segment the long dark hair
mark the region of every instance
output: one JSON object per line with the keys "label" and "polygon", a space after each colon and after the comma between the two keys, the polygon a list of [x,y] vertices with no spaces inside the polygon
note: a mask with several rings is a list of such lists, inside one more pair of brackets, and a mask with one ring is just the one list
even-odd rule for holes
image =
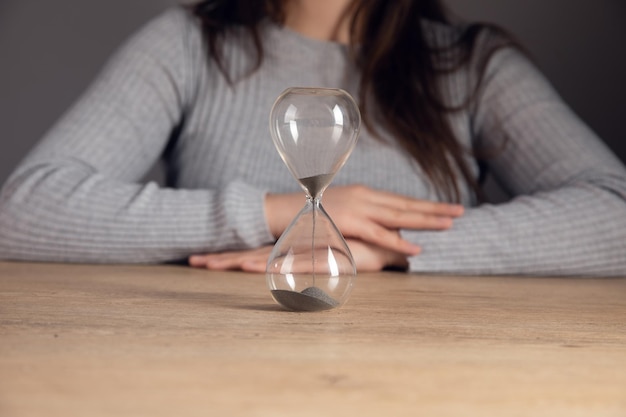
{"label": "long dark hair", "polygon": [[[423,25],[425,21],[450,25],[448,15],[440,0],[353,0],[345,14],[353,16],[350,25],[350,41],[355,62],[361,73],[359,95],[359,101],[365,124],[372,133],[380,137],[375,122],[379,122],[417,162],[433,184],[440,196],[450,201],[460,201],[459,174],[481,200],[483,195],[478,181],[474,178],[465,158],[469,152],[480,161],[486,156],[465,148],[455,137],[448,120],[449,114],[472,105],[480,92],[479,87],[489,59],[495,51],[505,46],[517,45],[509,35],[495,25],[477,24],[463,26],[453,40],[443,45],[430,41]],[[247,30],[256,58],[250,74],[262,65],[264,54],[259,25],[265,18],[281,24],[285,21],[285,5],[288,0],[205,0],[188,7],[200,21],[209,54],[228,80],[233,83],[222,54],[222,44],[233,26]],[[463,102],[454,104],[447,101],[438,78],[471,64],[476,77],[474,85]],[[480,35],[488,31],[497,36],[486,36],[493,41],[485,43],[478,42]]]}

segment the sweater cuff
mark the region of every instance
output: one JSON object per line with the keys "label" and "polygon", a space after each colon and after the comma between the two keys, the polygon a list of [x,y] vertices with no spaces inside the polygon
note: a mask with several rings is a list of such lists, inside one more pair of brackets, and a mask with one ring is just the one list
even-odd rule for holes
{"label": "sweater cuff", "polygon": [[265,214],[265,207],[264,202],[267,191],[240,181],[233,181],[224,191],[223,198],[227,223],[234,234],[234,239],[238,247],[243,248],[255,248],[273,243],[275,239],[271,233],[267,224]]}

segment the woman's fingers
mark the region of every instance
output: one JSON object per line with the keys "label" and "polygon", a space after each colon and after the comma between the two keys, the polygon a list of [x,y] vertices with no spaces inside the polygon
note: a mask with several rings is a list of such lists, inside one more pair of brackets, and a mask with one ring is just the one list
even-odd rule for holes
{"label": "woman's fingers", "polygon": [[341,227],[353,220],[372,222],[391,229],[442,230],[451,227],[454,218],[459,217],[464,211],[463,207],[459,205],[421,200],[388,192],[375,190],[362,186],[350,186],[331,189],[324,194],[323,204],[340,229],[345,232]]}
{"label": "woman's fingers", "polygon": [[395,207],[385,206],[371,206],[373,207],[363,209],[362,215],[374,222],[390,229],[442,230],[448,229],[452,226],[454,217],[437,214],[431,214],[413,210],[407,210]]}
{"label": "woman's fingers", "polygon": [[408,264],[407,256],[401,253],[389,250],[375,245],[358,240],[350,239],[347,242],[352,253],[358,272],[368,272],[379,271],[386,267],[392,267],[402,269],[407,268]]}
{"label": "woman's fingers", "polygon": [[215,270],[241,270],[251,272],[264,272],[266,267],[267,260],[271,251],[272,247],[263,247],[258,249],[218,253],[202,255],[191,255],[188,260],[190,266]]}
{"label": "woman's fingers", "polygon": [[[214,270],[239,270],[248,272],[261,273],[265,272],[267,261],[272,248],[268,246],[261,249],[226,252],[216,254],[194,255],[189,257],[189,266]],[[398,252],[359,240],[347,239],[358,272],[377,271],[389,266],[401,268],[407,268],[407,254]],[[305,256],[296,256],[291,265],[291,272],[296,273],[310,273],[311,264],[310,259],[310,253]],[[323,249],[318,255],[321,259],[328,253]],[[414,246],[412,255],[418,255],[419,247]]]}
{"label": "woman's fingers", "polygon": [[359,228],[358,225],[354,233],[346,233],[346,236],[376,245],[377,246],[407,255],[417,255],[422,250],[419,246],[403,239],[401,237],[397,230],[391,230],[376,224],[377,223],[371,223],[369,224],[362,224]]}
{"label": "woman's fingers", "polygon": [[407,255],[414,255],[419,251],[419,247],[402,239],[398,231],[403,229],[420,230],[445,230],[451,228],[455,218],[463,214],[463,207],[459,205],[427,201],[382,191],[375,190],[362,186],[349,186],[330,189],[324,195],[323,204],[332,219],[345,237],[356,239]]}
{"label": "woman's fingers", "polygon": [[463,214],[464,208],[462,205],[418,199],[398,194],[385,191],[377,190],[362,186],[350,186],[355,188],[354,192],[362,195],[364,200],[375,206],[394,208],[401,211],[419,213],[425,215],[430,215],[448,217],[457,217]]}

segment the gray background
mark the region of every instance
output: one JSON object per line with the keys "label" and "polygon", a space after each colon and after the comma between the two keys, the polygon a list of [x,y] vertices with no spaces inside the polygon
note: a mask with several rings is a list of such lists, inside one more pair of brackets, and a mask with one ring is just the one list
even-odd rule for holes
{"label": "gray background", "polygon": [[[0,184],[4,182],[21,158],[88,85],[113,50],[137,27],[166,7],[175,4],[177,0],[55,0],[0,0]],[[603,138],[622,160],[626,162],[626,106],[623,98],[626,93],[626,84],[623,79],[626,69],[626,0],[447,0],[455,15],[474,20],[491,21],[502,25],[515,34],[530,50],[539,66],[574,110]]]}

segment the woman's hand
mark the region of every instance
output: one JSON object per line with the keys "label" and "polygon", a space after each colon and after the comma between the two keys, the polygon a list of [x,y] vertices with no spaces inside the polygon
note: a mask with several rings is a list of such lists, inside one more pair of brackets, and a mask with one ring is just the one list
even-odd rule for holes
{"label": "woman's hand", "polygon": [[265,272],[267,262],[273,246],[265,246],[255,249],[206,254],[207,255],[191,255],[188,260],[190,266],[200,268],[205,268],[211,270],[240,270],[248,272]]}
{"label": "woman's hand", "polygon": [[[375,190],[364,186],[354,185],[330,188],[324,194],[324,207],[346,239],[354,258],[358,272],[379,271],[386,267],[406,268],[408,264],[407,256],[417,255],[422,251],[420,247],[401,238],[399,229],[432,230],[443,230],[451,228],[453,219],[463,214],[463,206],[416,199],[388,192]],[[272,245],[256,249],[190,256],[189,261],[190,266],[219,270],[241,270],[251,272],[264,272]],[[273,235],[278,238],[303,206],[303,198],[301,192],[292,194],[270,194],[266,197],[265,208],[268,224]]]}
{"label": "woman's hand", "polygon": [[[390,267],[407,270],[408,266],[407,256],[403,254],[365,242],[358,240],[348,240],[348,245],[352,254],[357,267],[357,271],[362,272],[372,272],[379,271],[385,268]],[[418,254],[420,250],[418,246],[418,249],[414,255]]]}
{"label": "woman's hand", "polygon": [[[213,254],[201,255],[194,255],[189,258],[189,263],[191,267],[206,268],[212,270],[240,270],[248,272],[255,272],[259,273],[265,271],[268,258],[273,246],[266,246],[261,248],[250,250],[226,252]],[[379,271],[386,267],[406,268],[408,263],[405,255],[368,243],[362,241],[349,239],[347,242],[356,264],[357,271],[362,272],[366,272]]]}
{"label": "woman's hand", "polygon": [[[332,219],[346,239],[354,239],[381,249],[385,249],[407,255],[419,254],[419,247],[401,238],[398,230],[403,229],[426,230],[443,230],[451,228],[453,219],[463,214],[463,207],[459,205],[442,203],[416,199],[397,194],[376,190],[360,185],[332,187],[324,192],[323,204]],[[268,224],[273,235],[278,238],[303,206],[302,194],[270,194],[266,196],[265,209]]]}

